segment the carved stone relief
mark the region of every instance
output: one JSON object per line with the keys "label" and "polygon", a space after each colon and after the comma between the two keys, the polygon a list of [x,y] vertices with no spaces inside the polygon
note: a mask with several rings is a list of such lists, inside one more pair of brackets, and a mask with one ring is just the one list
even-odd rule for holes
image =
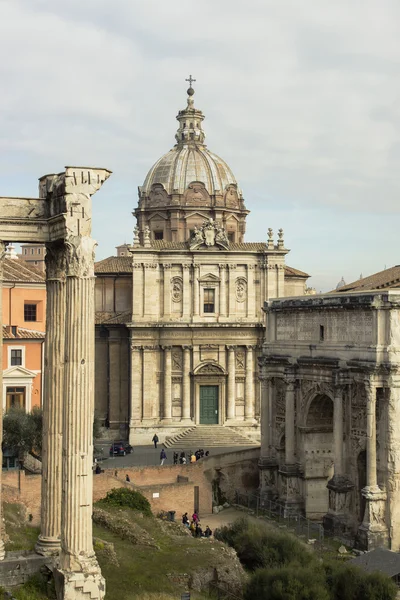
{"label": "carved stone relief", "polygon": [[171,295],[172,301],[176,303],[180,303],[182,301],[183,289],[183,283],[181,278],[179,277],[174,277],[171,281]]}
{"label": "carved stone relief", "polygon": [[224,191],[224,202],[227,207],[239,208],[239,200],[237,191],[237,187],[235,184],[231,184],[226,187],[225,193]]}
{"label": "carved stone relief", "polygon": [[149,199],[152,206],[160,206],[168,204],[168,195],[162,184],[157,183],[153,184],[149,195]]}
{"label": "carved stone relief", "polygon": [[208,364],[206,364],[198,370],[197,374],[216,374],[221,375],[223,374],[221,368],[216,365]]}
{"label": "carved stone relief", "polygon": [[236,298],[238,302],[245,302],[247,295],[247,283],[246,279],[242,278],[238,278],[236,281]]}
{"label": "carved stone relief", "polygon": [[245,352],[242,350],[238,350],[236,353],[236,371],[244,371],[245,369]]}
{"label": "carved stone relief", "polygon": [[184,203],[189,206],[204,205],[210,205],[211,201],[210,197],[203,183],[197,181],[190,183],[187,189],[184,194]]}
{"label": "carved stone relief", "polygon": [[182,369],[182,354],[180,349],[174,349],[172,352],[172,370],[177,371],[181,371]]}

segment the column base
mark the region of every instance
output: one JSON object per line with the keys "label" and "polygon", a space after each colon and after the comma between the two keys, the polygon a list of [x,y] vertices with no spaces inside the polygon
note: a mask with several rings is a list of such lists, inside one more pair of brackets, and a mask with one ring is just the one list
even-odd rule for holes
{"label": "column base", "polygon": [[61,540],[58,538],[39,536],[38,540],[35,546],[35,552],[43,556],[49,556],[47,557],[56,556],[60,554],[61,548]]}
{"label": "column base", "polygon": [[179,422],[180,425],[185,424],[195,425],[194,421],[190,418],[181,418],[181,420]]}
{"label": "column base", "polygon": [[57,568],[53,570],[56,592],[58,600],[103,600],[105,596],[105,580],[101,574],[100,568],[95,557],[80,564],[82,570],[77,571],[73,571]]}
{"label": "column base", "polygon": [[173,421],[172,417],[165,417],[167,418],[162,418],[161,420],[161,424],[164,425],[171,424]]}
{"label": "column base", "polygon": [[359,549],[369,551],[381,547],[388,547],[389,541],[388,529],[385,520],[385,516],[386,492],[382,491],[378,486],[367,487],[362,490],[362,495],[366,498],[366,503],[363,523],[359,526],[355,542],[355,547]]}
{"label": "column base", "polygon": [[350,509],[351,495],[354,485],[350,479],[344,475],[339,475],[335,474],[332,479],[328,482],[327,487],[329,491],[329,506],[328,513],[323,518],[323,526],[325,530],[333,535],[340,536],[347,536],[354,533],[355,524]]}
{"label": "column base", "polygon": [[297,464],[285,464],[280,467],[278,473],[281,484],[281,495],[278,501],[284,506],[284,518],[290,514],[300,514],[304,513],[304,501],[300,494],[299,475],[299,469]]}

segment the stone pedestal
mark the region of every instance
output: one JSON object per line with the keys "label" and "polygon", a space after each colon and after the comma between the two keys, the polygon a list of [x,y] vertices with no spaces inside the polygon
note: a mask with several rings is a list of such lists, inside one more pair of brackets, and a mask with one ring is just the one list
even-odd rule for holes
{"label": "stone pedestal", "polygon": [[261,502],[268,501],[276,501],[278,498],[277,482],[278,484],[278,464],[275,458],[271,457],[261,457],[258,463],[258,465],[260,472],[260,492]]}
{"label": "stone pedestal", "polygon": [[387,526],[385,522],[385,506],[387,497],[386,492],[382,491],[378,486],[373,487],[367,487],[362,490],[366,503],[363,521],[358,530],[355,543],[355,547],[359,549],[368,551],[381,547],[388,547],[388,542],[389,538]]}
{"label": "stone pedestal", "polygon": [[279,501],[284,507],[284,517],[288,516],[289,514],[304,513],[304,502],[301,495],[298,466],[295,464],[286,464],[279,469],[280,487],[281,491]]}
{"label": "stone pedestal", "polygon": [[329,507],[328,512],[323,518],[323,525],[325,530],[333,535],[341,535],[345,536],[354,531],[354,524],[353,520],[350,516],[351,512],[350,502],[354,485],[348,477],[341,475],[334,475],[332,479],[328,482],[327,487],[329,491]]}

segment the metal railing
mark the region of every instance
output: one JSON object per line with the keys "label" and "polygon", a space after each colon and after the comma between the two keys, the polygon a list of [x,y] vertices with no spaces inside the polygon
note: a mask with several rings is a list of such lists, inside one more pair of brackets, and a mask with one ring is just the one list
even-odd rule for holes
{"label": "metal railing", "polygon": [[250,510],[258,517],[264,517],[275,522],[279,526],[286,529],[300,537],[310,540],[315,540],[319,543],[323,543],[325,534],[322,525],[306,518],[298,513],[291,512],[283,505],[271,500],[262,499],[256,494],[236,492],[236,504],[243,506]]}

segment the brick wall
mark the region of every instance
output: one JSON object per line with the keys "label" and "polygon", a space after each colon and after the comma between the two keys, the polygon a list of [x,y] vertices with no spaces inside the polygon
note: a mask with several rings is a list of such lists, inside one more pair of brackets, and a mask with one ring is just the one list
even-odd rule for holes
{"label": "brick wall", "polygon": [[[183,512],[193,512],[195,487],[199,487],[199,502],[200,514],[211,513],[216,484],[220,489],[220,494],[233,503],[235,490],[244,491],[255,491],[258,487],[258,463],[260,448],[255,448],[206,458],[194,464],[184,465],[171,465],[105,469],[104,473],[93,476],[93,500],[96,501],[104,497],[110,489],[131,485],[142,493],[148,499],[155,514],[161,510],[175,510],[179,519]],[[8,502],[19,502],[25,504],[28,514],[32,515],[34,524],[40,523],[41,490],[41,475],[26,475],[24,471],[3,471],[3,501]],[[131,484],[125,481],[126,473],[130,476]],[[189,479],[178,482],[178,476]]]}

